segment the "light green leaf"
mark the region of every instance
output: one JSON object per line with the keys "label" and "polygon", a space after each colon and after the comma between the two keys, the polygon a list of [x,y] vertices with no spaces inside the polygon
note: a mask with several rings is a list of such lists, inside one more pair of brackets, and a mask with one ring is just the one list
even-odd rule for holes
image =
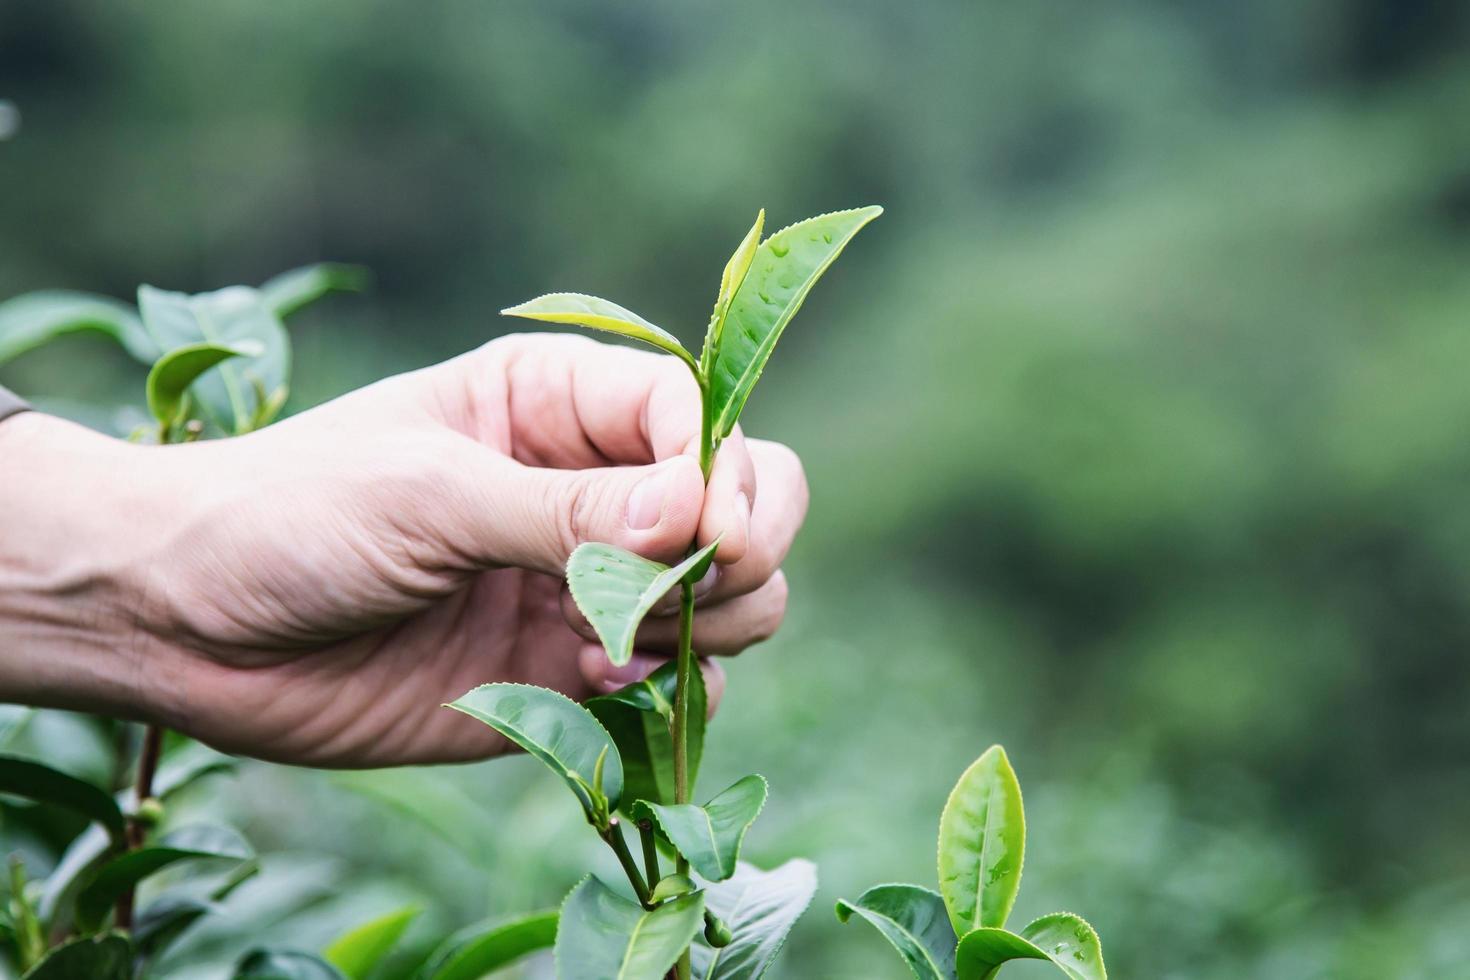
{"label": "light green leaf", "polygon": [[264,350],[258,342],[246,341],[233,344],[198,343],[175,349],[162,356],[153,366],[148,375],[146,385],[147,403],[155,419],[166,426],[182,420],[185,397],[189,388],[202,374],[226,360],[237,357],[258,357]]}
{"label": "light green leaf", "polygon": [[691,355],[673,335],[635,313],[609,301],[590,295],[575,293],[554,293],[541,296],[516,306],[501,310],[502,314],[546,322],[578,325],[639,340],[679,357],[697,374],[698,366]]}
{"label": "light green leaf", "polygon": [[600,811],[593,781],[599,758],[604,758],[601,790],[608,811],[616,808],[622,796],[623,778],[622,762],[609,734],[588,710],[555,691],[529,685],[496,682],[476,688],[447,706],[484,722],[534,756],[563,778],[582,804],[592,822]]}
{"label": "light green leaf", "polygon": [[1024,859],[1025,829],[1021,789],[1002,747],[993,745],[963,774],[950,795],[941,816],[938,844],[938,868],[940,888],[957,935],[982,927],[1003,928],[1018,892]]}
{"label": "light green leaf", "polygon": [[747,775],[703,805],[661,805],[640,801],[632,806],[634,819],[651,818],[667,838],[701,876],[712,881],[722,881],[734,874],[741,844],[748,829],[760,813],[768,793],[767,782],[760,775]]}
{"label": "light green leaf", "polygon": [[651,911],[617,894],[594,877],[587,877],[571,892],[562,908],[555,950],[558,977],[564,980],[661,980],[703,925],[703,893],[694,893],[672,900]]}
{"label": "light green leaf", "polygon": [[52,290],[24,294],[0,304],[0,365],[68,333],[93,331],[111,337],[139,361],[150,365],[161,351],[147,333],[137,313],[131,306],[109,297],[69,291]]}
{"label": "light green leaf", "polygon": [[53,949],[39,962],[23,975],[22,980],[120,980],[129,980],[132,976],[132,948],[126,937],[118,933],[73,939]]}
{"label": "light green leaf", "polygon": [[695,980],[758,980],[776,958],[792,927],[808,906],[817,889],[816,868],[810,861],[794,859],[767,873],[747,864],[740,864],[732,877],[707,889],[705,895],[706,907],[723,921],[733,933],[732,943],[721,949],[713,949],[702,941],[697,941],[692,949]]}
{"label": "light green leaf", "polygon": [[341,972],[333,966],[315,955],[297,951],[257,949],[246,954],[237,965],[233,980],[346,980]]}
{"label": "light green leaf", "polygon": [[873,925],[898,952],[918,980],[954,980],[956,937],[948,919],[943,901],[939,895],[927,889],[912,885],[892,884],[872,887],[855,902],[838,901],[837,917],[845,923],[855,913]]}
{"label": "light green leaf", "polygon": [[[677,664],[671,660],[644,679],[610,694],[589,699],[585,704],[612,736],[620,754],[624,772],[624,800],[673,803],[675,798],[673,747],[670,729],[677,676]],[[707,695],[702,672],[690,671],[687,741],[690,788],[696,785],[702,754],[708,710]]]}
{"label": "light green leaf", "polygon": [[774,233],[758,247],[750,270],[734,297],[721,335],[718,354],[709,369],[710,396],[716,434],[722,438],[732,431],[781,334],[802,305],[811,288],[861,228],[881,214],[883,209],[877,206],[820,215]]}
{"label": "light green leaf", "polygon": [[122,893],[159,870],[184,860],[215,858],[242,861],[253,859],[253,850],[237,832],[224,826],[194,825],[174,830],[148,846],[121,854],[97,868],[78,893],[76,903],[77,924],[85,931],[97,929]]}
{"label": "light green leaf", "polygon": [[11,755],[0,755],[0,792],[40,802],[64,807],[80,813],[101,824],[116,843],[124,841],[126,824],[122,811],[108,793],[90,783],[33,760]]}
{"label": "light green leaf", "polygon": [[630,661],[637,627],[656,602],[688,576],[696,578],[703,575],[718,545],[717,539],[672,568],[611,545],[587,542],[574,550],[567,563],[567,578],[573,598],[598,635],[612,663],[621,666]]}
{"label": "light green leaf", "polygon": [[153,795],[158,798],[166,799],[190,786],[198,780],[212,774],[232,771],[239,765],[235,758],[196,742],[190,741],[167,754],[160,763],[152,783]]}
{"label": "light green leaf", "polygon": [[278,317],[283,319],[331,292],[361,292],[371,283],[371,273],[363,266],[329,262],[310,265],[278,274],[260,286],[259,290],[268,308]]}
{"label": "light green leaf", "polygon": [[957,953],[958,980],[992,980],[1005,962],[1018,959],[1049,960],[1072,980],[1107,980],[1100,941],[1094,929],[1082,918],[1070,913],[1054,913],[1037,919],[1025,927],[1019,936],[1002,929],[983,928],[972,931],[961,939]]}
{"label": "light green leaf", "polygon": [[322,951],[322,957],[336,967],[350,980],[366,980],[375,967],[390,953],[409,926],[421,911],[417,906],[408,906],[367,922],[338,937]]}
{"label": "light green leaf", "polygon": [[680,874],[669,874],[660,879],[650,895],[649,903],[654,905],[698,890],[698,885],[688,876]]}
{"label": "light green leaf", "polygon": [[719,294],[710,321],[700,359],[701,370],[706,373],[717,356],[724,325],[734,296],[745,279],[759,244],[764,225],[765,213],[761,208],[753,225],[730,258],[723,270]]}
{"label": "light green leaf", "polygon": [[268,398],[280,389],[289,388],[290,344],[281,320],[266,304],[260,292],[250,287],[236,286],[192,296],[144,285],[139,288],[139,305],[145,327],[161,349],[165,351],[200,343],[227,345],[248,341],[262,345],[259,356],[229,360],[196,380],[191,390],[208,417],[227,431],[237,433],[248,431],[261,412],[260,391]]}
{"label": "light green leaf", "polygon": [[551,948],[555,941],[559,914],[558,910],[550,910],[490,926],[476,925],[451,937],[433,953],[418,974],[419,980],[476,980],[535,951]]}

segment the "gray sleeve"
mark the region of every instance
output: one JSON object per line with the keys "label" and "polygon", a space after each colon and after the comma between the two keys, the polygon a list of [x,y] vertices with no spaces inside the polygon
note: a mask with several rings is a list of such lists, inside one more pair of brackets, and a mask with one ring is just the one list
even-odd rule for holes
{"label": "gray sleeve", "polygon": [[0,421],[18,413],[26,411],[31,407],[4,387],[0,387]]}

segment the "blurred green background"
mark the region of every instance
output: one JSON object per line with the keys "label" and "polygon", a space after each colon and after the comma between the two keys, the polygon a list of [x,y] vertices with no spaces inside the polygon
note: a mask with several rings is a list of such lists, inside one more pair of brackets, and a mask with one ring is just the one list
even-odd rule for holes
{"label": "blurred green background", "polygon": [[[774,797],[748,843],[759,864],[805,853],[820,862],[823,887],[778,972],[781,978],[904,977],[874,932],[834,922],[831,901],[883,880],[933,884],[936,816],[956,775],[991,742],[1006,744],[1024,786],[1032,831],[1018,917],[1067,907],[1093,921],[1117,978],[1463,977],[1470,958],[1470,497],[1470,6],[1426,0],[952,3],[678,2],[86,2],[0,3],[0,91],[20,120],[0,149],[0,297],[48,286],[130,295],[139,282],[202,291],[323,258],[364,263],[378,276],[372,294],[327,301],[297,320],[296,409],[514,329],[494,311],[552,288],[588,290],[629,305],[697,344],[724,259],[761,205],[774,228],[820,211],[877,202],[889,209],[816,290],[747,414],[747,431],[793,444],[808,464],[814,508],[791,562],[792,610],[782,635],[736,661],[705,772],[710,787],[754,769],[770,776]],[[457,769],[333,775],[256,765],[191,802],[239,821],[274,861],[231,902],[273,939],[309,945],[409,897],[426,905],[416,942],[484,916],[553,903],[600,854],[568,798],[527,759]],[[75,339],[7,365],[0,383],[60,405],[138,398],[140,371],[104,343]],[[23,733],[31,748],[81,771],[106,772],[107,736],[72,716],[46,715]],[[206,976],[240,950],[239,928],[218,922],[179,951],[178,976]],[[9,826],[5,843],[43,856],[47,839]]]}

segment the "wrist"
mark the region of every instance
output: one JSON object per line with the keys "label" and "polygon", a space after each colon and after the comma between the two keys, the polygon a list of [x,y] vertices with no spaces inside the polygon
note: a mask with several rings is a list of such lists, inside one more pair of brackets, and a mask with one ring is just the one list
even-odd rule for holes
{"label": "wrist", "polygon": [[157,526],[159,506],[153,493],[148,451],[40,413],[24,413],[0,423],[0,597],[0,700],[139,718],[153,718],[164,712],[168,701],[159,682],[168,676],[158,658],[160,647],[144,624],[149,620],[149,529]]}

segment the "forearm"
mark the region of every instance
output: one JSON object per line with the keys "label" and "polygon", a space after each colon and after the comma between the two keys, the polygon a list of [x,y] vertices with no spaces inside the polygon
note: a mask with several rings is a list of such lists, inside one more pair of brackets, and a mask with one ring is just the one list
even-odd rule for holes
{"label": "forearm", "polygon": [[145,461],[147,451],[38,413],[23,413],[0,422],[0,701],[91,710],[132,717],[149,714],[158,703],[158,678],[149,661],[156,648],[141,623],[148,600],[146,538],[160,508]]}

